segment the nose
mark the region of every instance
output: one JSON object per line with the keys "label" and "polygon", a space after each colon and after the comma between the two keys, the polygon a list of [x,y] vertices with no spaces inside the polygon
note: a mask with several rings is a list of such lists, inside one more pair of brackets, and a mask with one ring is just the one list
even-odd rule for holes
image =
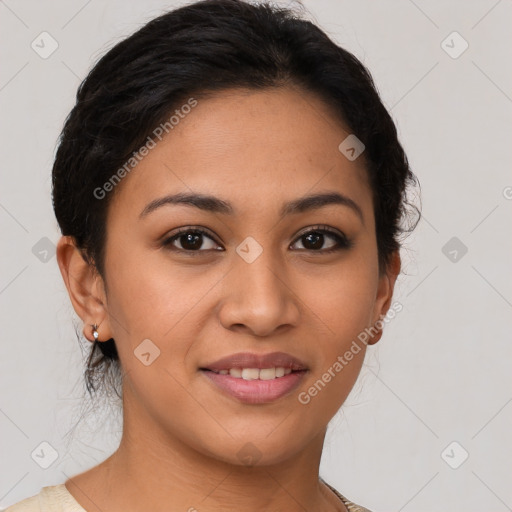
{"label": "nose", "polygon": [[284,268],[271,259],[270,251],[264,251],[253,263],[248,263],[241,258],[235,257],[234,266],[223,281],[223,299],[219,311],[219,319],[222,326],[227,329],[260,337],[270,336],[278,331],[283,331],[297,325],[300,317],[300,302],[296,293],[292,288]]}

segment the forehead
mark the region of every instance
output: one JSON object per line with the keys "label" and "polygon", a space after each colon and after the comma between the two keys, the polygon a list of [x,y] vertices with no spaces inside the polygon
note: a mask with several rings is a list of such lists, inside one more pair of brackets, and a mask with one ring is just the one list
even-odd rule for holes
{"label": "forehead", "polygon": [[122,182],[115,199],[116,207],[125,209],[128,205],[139,213],[148,202],[165,193],[188,192],[192,191],[211,194],[228,199],[238,209],[261,208],[274,202],[288,200],[321,189],[337,190],[357,201],[363,210],[372,208],[369,188],[363,157],[350,161],[337,148],[351,132],[320,98],[296,88],[287,87],[261,90],[231,90],[219,92],[207,98],[198,97],[194,108],[176,109],[171,129],[160,140],[153,136],[154,145]]}

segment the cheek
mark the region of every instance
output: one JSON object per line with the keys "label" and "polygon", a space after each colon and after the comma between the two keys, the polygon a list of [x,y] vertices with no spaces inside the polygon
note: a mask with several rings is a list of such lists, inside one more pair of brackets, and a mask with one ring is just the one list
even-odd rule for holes
{"label": "cheek", "polygon": [[[197,270],[197,276],[192,275],[190,268],[181,270],[176,265],[172,265],[163,257],[155,252],[141,257],[134,253],[120,255],[111,259],[117,263],[107,268],[109,283],[108,306],[111,323],[120,357],[127,369],[131,366],[134,352],[143,340],[149,339],[161,352],[158,362],[183,360],[191,342],[195,338],[194,331],[198,329],[201,322],[202,300],[219,279],[217,274]],[[170,346],[173,354],[168,354]]]}
{"label": "cheek", "polygon": [[304,276],[296,286],[304,306],[312,312],[309,316],[317,322],[317,328],[321,330],[321,334],[332,341],[326,345],[340,350],[370,324],[372,317],[377,289],[378,275],[375,266],[368,260],[354,256],[338,267],[335,271],[328,269],[320,273]]}
{"label": "cheek", "polygon": [[336,278],[318,280],[314,286],[310,285],[301,289],[310,291],[304,296],[304,303],[309,305],[314,314],[310,316],[316,324],[309,331],[314,338],[317,362],[312,370],[311,375],[300,390],[297,397],[298,403],[308,411],[308,417],[314,417],[316,421],[327,423],[337,411],[352,389],[360,372],[366,352],[366,345],[361,336],[365,334],[365,329],[370,325],[376,289],[376,281],[372,267],[366,263],[348,265],[336,274]]}

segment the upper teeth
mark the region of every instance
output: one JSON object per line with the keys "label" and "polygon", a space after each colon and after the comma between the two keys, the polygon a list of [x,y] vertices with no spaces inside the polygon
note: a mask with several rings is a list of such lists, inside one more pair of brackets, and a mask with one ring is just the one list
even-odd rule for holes
{"label": "upper teeth", "polygon": [[276,378],[282,377],[291,373],[292,370],[290,368],[278,367],[273,368],[260,369],[254,368],[246,368],[242,369],[238,368],[232,368],[228,370],[222,370],[218,371],[219,374],[226,375],[228,374],[233,377],[237,378],[241,378],[245,380],[254,380],[258,379],[263,380],[270,380]]}

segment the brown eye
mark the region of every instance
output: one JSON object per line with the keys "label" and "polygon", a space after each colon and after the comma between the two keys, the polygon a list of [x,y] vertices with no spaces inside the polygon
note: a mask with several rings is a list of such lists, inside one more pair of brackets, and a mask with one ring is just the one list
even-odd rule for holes
{"label": "brown eye", "polygon": [[219,246],[212,237],[208,235],[205,231],[196,229],[185,229],[164,240],[163,245],[177,250],[186,251],[199,252],[209,250],[214,250]]}
{"label": "brown eye", "polygon": [[304,250],[315,252],[327,253],[343,249],[351,248],[352,244],[343,234],[339,234],[329,229],[314,229],[302,234],[295,243],[301,242],[302,246],[297,249]]}

